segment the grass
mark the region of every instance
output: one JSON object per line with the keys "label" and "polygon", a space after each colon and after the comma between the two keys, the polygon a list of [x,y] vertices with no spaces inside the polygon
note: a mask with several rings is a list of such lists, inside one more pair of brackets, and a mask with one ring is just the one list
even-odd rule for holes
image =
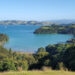
{"label": "grass", "polygon": [[0,75],[75,75],[75,72],[62,71],[23,71],[21,72],[6,72],[0,73]]}

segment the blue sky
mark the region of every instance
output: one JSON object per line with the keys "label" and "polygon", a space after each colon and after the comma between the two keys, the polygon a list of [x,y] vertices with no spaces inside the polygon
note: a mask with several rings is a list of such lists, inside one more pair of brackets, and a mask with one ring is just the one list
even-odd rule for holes
{"label": "blue sky", "polygon": [[51,20],[66,19],[75,19],[75,0],[0,0],[0,20]]}

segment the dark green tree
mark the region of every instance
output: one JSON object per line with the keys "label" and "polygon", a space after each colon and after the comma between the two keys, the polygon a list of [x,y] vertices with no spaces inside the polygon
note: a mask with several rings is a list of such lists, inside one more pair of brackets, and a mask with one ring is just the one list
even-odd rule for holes
{"label": "dark green tree", "polygon": [[75,46],[71,46],[73,47],[68,48],[65,52],[63,56],[63,62],[64,64],[68,69],[69,70],[75,71]]}

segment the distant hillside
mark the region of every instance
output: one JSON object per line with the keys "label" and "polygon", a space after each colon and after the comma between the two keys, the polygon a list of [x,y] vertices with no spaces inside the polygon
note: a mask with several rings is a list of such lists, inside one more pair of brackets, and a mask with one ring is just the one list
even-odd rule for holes
{"label": "distant hillside", "polygon": [[[70,24],[70,23],[74,23],[75,24],[75,20],[61,19],[61,20],[50,20],[50,21],[48,21],[48,22],[51,22],[56,24]],[[46,22],[47,22],[47,21]]]}
{"label": "distant hillside", "polygon": [[5,21],[0,21],[0,25],[25,25],[29,24],[36,25],[47,25],[45,26],[54,24],[59,25],[64,25],[75,24],[75,20],[56,20],[44,21],[28,21],[16,20],[3,20]]}
{"label": "distant hillside", "polygon": [[35,34],[50,34],[54,33],[61,34],[74,34],[75,36],[75,24],[71,24],[73,25],[65,26],[54,25],[48,26],[42,26],[34,31]]}
{"label": "distant hillside", "polygon": [[35,21],[27,21],[15,20],[7,20],[3,21],[0,21],[0,25],[22,25],[31,24],[36,25],[34,24],[39,24],[39,22]]}

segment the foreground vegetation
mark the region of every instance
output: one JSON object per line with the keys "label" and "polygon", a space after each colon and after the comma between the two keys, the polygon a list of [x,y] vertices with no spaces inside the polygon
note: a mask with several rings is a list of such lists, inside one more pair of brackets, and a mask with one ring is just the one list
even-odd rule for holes
{"label": "foreground vegetation", "polygon": [[63,71],[51,71],[47,70],[49,71],[28,71],[16,72],[6,72],[0,73],[0,75],[75,75],[75,72],[71,72],[65,71],[67,72]]}
{"label": "foreground vegetation", "polygon": [[[37,52],[33,53],[34,54],[29,53],[25,53],[21,52],[22,53],[18,52],[13,52],[13,50],[9,49],[9,50],[3,47],[5,46],[1,45],[0,48],[0,70],[1,72],[8,71],[18,71],[33,70],[45,70],[45,68],[48,68],[52,70],[61,70],[68,71],[66,70],[71,71],[75,71],[75,39],[71,39],[73,40],[70,40],[63,44],[62,43],[51,45],[49,45],[44,48],[43,47],[39,48],[38,48]],[[5,42],[8,40],[4,40],[8,37],[7,36],[3,36],[5,37],[1,40],[1,42],[4,41],[2,42],[6,41]],[[31,72],[26,71],[28,72],[27,74],[29,75]],[[36,74],[36,72],[32,72],[32,73]],[[58,71],[57,73],[59,74],[60,72]],[[38,72],[41,73],[45,73],[43,72]],[[5,35],[4,33],[3,35]],[[10,75],[10,72],[9,73]]]}

